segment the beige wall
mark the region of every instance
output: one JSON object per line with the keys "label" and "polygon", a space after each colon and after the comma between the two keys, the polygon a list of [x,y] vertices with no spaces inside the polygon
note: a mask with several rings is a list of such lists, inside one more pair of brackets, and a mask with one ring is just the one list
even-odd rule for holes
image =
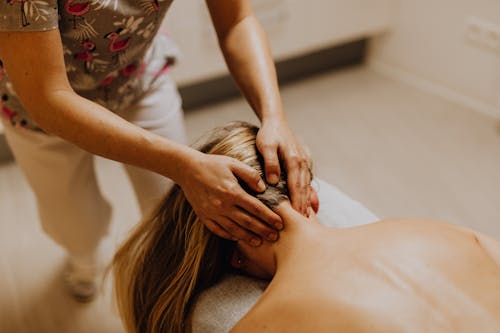
{"label": "beige wall", "polygon": [[400,0],[395,19],[393,32],[375,39],[372,45],[371,62],[374,68],[392,75],[466,105],[477,110],[500,116],[500,45],[496,50],[467,39],[467,21],[474,16],[496,24],[500,29],[500,0]]}
{"label": "beige wall", "polygon": [[[275,59],[279,60],[305,54],[312,51],[339,44],[344,42],[374,35],[388,30],[392,19],[396,0],[252,0],[255,12],[267,33]],[[175,2],[165,21],[165,25],[179,45],[183,55],[178,65],[174,69],[173,74],[179,84],[188,84],[226,74],[227,70],[217,45],[204,0],[184,0]]]}

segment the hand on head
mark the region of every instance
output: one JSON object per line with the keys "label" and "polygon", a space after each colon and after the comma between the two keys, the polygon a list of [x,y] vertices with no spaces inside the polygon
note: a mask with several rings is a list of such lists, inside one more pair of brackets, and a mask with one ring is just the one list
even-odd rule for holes
{"label": "hand on head", "polygon": [[187,198],[201,222],[217,235],[223,238],[237,240],[242,240],[253,246],[259,246],[262,242],[261,238],[274,242],[278,238],[277,231],[283,227],[282,222],[278,215],[253,196],[243,190],[239,183],[239,179],[245,182],[251,190],[257,193],[264,191],[265,186],[258,172],[253,168],[233,158],[217,155],[201,154],[191,174],[182,185],[183,190]]}
{"label": "hand on head", "polygon": [[[306,216],[308,211],[315,203],[311,198],[310,173],[307,156],[295,139],[286,125],[280,123],[273,127],[266,123],[260,130],[255,126],[240,122],[234,122],[213,131],[210,140],[201,149],[204,154],[195,155],[190,163],[184,180],[181,185],[187,198],[199,219],[215,234],[226,239],[242,240],[253,246],[261,245],[261,238],[272,242],[278,239],[278,231],[284,227],[280,218],[270,208],[289,196],[293,207]],[[286,170],[287,179],[280,177],[280,164],[278,156],[282,157]],[[261,177],[264,172],[271,186],[267,190]],[[247,193],[239,184],[246,184]],[[257,151],[261,152],[264,162],[263,164]]]}
{"label": "hand on head", "polygon": [[292,205],[297,211],[306,217],[309,206],[311,208],[310,193],[311,174],[310,169],[310,159],[287,125],[284,121],[278,122],[264,122],[257,135],[256,145],[264,160],[265,177],[269,184],[276,184],[280,178],[280,159],[286,170],[289,194]]}

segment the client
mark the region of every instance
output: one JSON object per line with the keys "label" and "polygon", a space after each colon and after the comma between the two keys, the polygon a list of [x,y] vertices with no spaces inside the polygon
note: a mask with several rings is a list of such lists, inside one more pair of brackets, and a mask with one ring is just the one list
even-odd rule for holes
{"label": "client", "polygon": [[[369,225],[347,229],[328,228],[318,224],[313,209],[308,219],[295,212],[288,202],[286,180],[284,175],[278,184],[255,196],[278,213],[283,219],[285,227],[276,243],[265,243],[256,249],[244,243],[222,239],[212,234],[200,223],[179,187],[174,187],[152,217],[142,222],[119,250],[114,258],[115,290],[119,310],[128,332],[150,333],[155,332],[189,332],[188,318],[190,309],[198,294],[216,283],[225,274],[235,271],[271,281],[263,295],[249,313],[233,328],[232,332],[461,332],[500,332],[500,243],[467,229],[440,222],[412,219],[383,221]],[[238,122],[213,131],[201,150],[206,153],[226,155],[244,162],[262,172],[261,160],[254,145],[258,127]],[[313,207],[317,209],[317,201],[312,197]]]}

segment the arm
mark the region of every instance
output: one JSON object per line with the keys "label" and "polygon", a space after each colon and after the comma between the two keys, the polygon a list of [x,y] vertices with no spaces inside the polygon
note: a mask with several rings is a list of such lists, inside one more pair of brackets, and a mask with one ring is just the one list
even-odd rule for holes
{"label": "arm", "polygon": [[[41,32],[0,32],[0,55],[15,90],[22,104],[41,128],[66,140],[92,153],[121,162],[145,168],[170,178],[181,185],[190,203],[202,222],[211,230],[222,237],[243,239],[249,241],[256,236],[248,230],[264,237],[274,230],[266,226],[263,222],[273,225],[281,219],[254,197],[250,196],[239,186],[237,177],[241,179],[256,191],[262,190],[263,185],[259,185],[260,177],[256,170],[236,160],[223,156],[207,155],[149,132],[124,120],[105,108],[77,95],[71,87],[67,79],[59,29]],[[37,47],[24,47],[30,44]]]}
{"label": "arm", "polygon": [[265,33],[253,13],[250,0],[206,0],[225,60],[231,73],[242,92],[261,121],[262,126],[257,137],[257,146],[264,158],[266,178],[269,183],[274,184],[279,180],[280,166],[278,155],[282,158],[287,172],[290,193],[293,207],[305,214],[309,205],[309,189],[310,177],[308,165],[308,157],[293,135],[286,122],[282,103],[279,92],[275,68]]}
{"label": "arm", "polygon": [[[182,163],[194,153],[187,148],[165,139],[133,125],[101,106],[77,95],[72,89],[67,79],[59,30],[53,30],[46,32],[0,32],[0,57],[3,61],[14,88],[21,102],[37,124],[46,131],[73,143],[89,152],[115,160],[148,169],[178,181],[181,176],[171,162],[172,160]],[[25,47],[25,45],[37,45],[37,47]],[[158,159],[158,155],[165,158]]]}

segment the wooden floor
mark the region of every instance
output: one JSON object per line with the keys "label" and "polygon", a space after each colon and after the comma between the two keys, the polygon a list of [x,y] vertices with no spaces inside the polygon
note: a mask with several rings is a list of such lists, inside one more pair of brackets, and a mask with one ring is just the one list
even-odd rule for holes
{"label": "wooden floor", "polygon": [[[445,220],[474,228],[500,239],[500,120],[476,113],[378,75],[365,68],[353,68],[316,77],[287,86],[283,90],[283,97],[290,124],[300,138],[309,148],[315,161],[315,174],[336,185],[382,217],[425,217]],[[112,307],[109,294],[109,284],[104,288],[104,295],[91,304],[80,305],[68,297],[61,282],[64,254],[42,232],[38,224],[34,199],[15,163],[0,164],[0,332],[11,333],[66,333],[101,333],[122,332],[122,328]],[[117,243],[140,216],[127,180],[118,164],[98,158],[97,166],[104,193],[115,206],[112,236]],[[242,99],[238,99],[186,113],[189,137],[193,139],[209,128],[234,119],[256,121]]]}

